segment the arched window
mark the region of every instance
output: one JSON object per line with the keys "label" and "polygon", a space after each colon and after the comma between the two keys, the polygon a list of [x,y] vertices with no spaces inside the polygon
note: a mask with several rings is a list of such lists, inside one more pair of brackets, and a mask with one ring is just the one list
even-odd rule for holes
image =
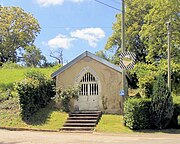
{"label": "arched window", "polygon": [[98,95],[98,84],[95,77],[89,72],[87,72],[82,78],[80,82],[80,90],[79,95],[91,96],[92,95]]}

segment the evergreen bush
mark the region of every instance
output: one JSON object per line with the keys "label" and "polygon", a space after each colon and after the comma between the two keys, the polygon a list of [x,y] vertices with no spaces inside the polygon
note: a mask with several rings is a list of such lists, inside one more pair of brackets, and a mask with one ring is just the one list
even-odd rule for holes
{"label": "evergreen bush", "polygon": [[159,76],[158,76],[153,86],[153,94],[151,100],[152,114],[153,126],[158,129],[163,129],[167,127],[170,122],[173,115],[174,108],[173,107],[173,100],[170,92],[162,75],[161,75]]}
{"label": "evergreen bush", "polygon": [[150,100],[148,99],[139,99],[135,98],[131,99],[129,98],[124,104],[124,124],[131,129],[136,130],[143,129],[147,129],[151,127],[150,115],[151,111],[150,106],[151,108]]}
{"label": "evergreen bush", "polygon": [[178,117],[180,114],[180,96],[173,96],[174,109],[173,116],[171,120],[169,126],[168,124],[168,128],[179,128],[178,121]]}
{"label": "evergreen bush", "polygon": [[22,81],[15,84],[15,88],[17,91],[18,92],[20,105],[22,117],[25,120],[29,120],[31,116],[35,113],[41,108],[43,108],[50,102],[51,98],[55,96],[54,83],[52,80],[48,79],[41,73],[37,71],[31,71],[26,74],[26,78]]}

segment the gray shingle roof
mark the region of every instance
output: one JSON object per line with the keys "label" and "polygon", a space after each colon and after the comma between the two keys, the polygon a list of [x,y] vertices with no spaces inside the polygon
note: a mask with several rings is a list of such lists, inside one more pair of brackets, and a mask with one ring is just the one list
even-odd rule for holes
{"label": "gray shingle roof", "polygon": [[91,58],[111,68],[119,72],[122,72],[122,70],[120,69],[121,68],[111,63],[106,60],[99,57],[94,54],[93,54],[88,51],[86,51],[80,55],[65,65],[53,73],[51,75],[52,78],[56,77],[58,75],[63,72],[74,64],[76,63],[85,57],[86,57],[86,56]]}

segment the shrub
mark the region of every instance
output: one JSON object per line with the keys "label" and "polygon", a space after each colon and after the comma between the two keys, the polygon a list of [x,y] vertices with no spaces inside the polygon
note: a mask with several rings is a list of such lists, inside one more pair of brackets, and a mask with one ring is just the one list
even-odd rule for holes
{"label": "shrub", "polygon": [[134,69],[131,72],[131,74],[135,73],[137,77],[138,81],[139,90],[141,97],[146,98],[150,98],[150,97],[152,94],[152,87],[154,80],[154,78],[157,74],[157,70],[158,70],[156,66],[148,64],[143,63],[139,63],[137,64],[136,64]]}
{"label": "shrub", "polygon": [[[136,64],[133,70],[129,72],[132,74],[130,75],[136,75],[138,80],[137,83],[141,96],[145,98],[150,98],[150,97],[152,94],[153,83],[155,82],[155,77],[160,76],[158,75],[163,75],[164,78],[167,79],[168,72],[167,71],[167,60],[162,60],[158,63],[150,64],[140,63]],[[177,64],[172,61],[171,64],[172,88],[173,93],[177,95],[178,94],[180,93],[180,64]],[[136,82],[135,80],[134,82]]]}
{"label": "shrub", "polygon": [[61,88],[57,90],[57,94],[55,100],[58,104],[59,102],[61,106],[61,110],[67,112],[71,111],[70,110],[70,106],[71,108],[70,104],[70,100],[73,99],[78,99],[78,95],[79,89],[78,87],[68,87],[70,88],[63,89]]}
{"label": "shrub", "polygon": [[19,95],[19,99],[20,103],[22,118],[25,120],[29,120],[29,118],[41,108],[45,107],[48,104],[52,97],[54,97],[55,93],[54,88],[54,82],[51,80],[47,79],[44,75],[39,72],[35,71],[31,71],[33,72],[28,72],[26,75],[26,79],[25,79],[22,81],[15,84],[15,88],[17,91]]}
{"label": "shrub", "polygon": [[[174,63],[172,60],[171,65],[171,78],[172,88],[172,92],[176,95],[180,94],[180,64]],[[160,69],[158,71],[159,74],[157,75],[163,74],[163,75],[167,81],[168,73],[167,69],[168,69],[167,61],[165,60],[166,61],[162,61],[160,67]]]}
{"label": "shrub", "polygon": [[180,104],[176,104],[175,102],[174,106],[174,110],[173,115],[170,122],[167,127],[168,128],[179,128],[178,121],[178,117],[180,114]]}
{"label": "shrub", "polygon": [[1,91],[0,89],[0,102],[2,102],[14,97],[18,97],[16,92],[11,89],[7,89],[6,91]]}
{"label": "shrub", "polygon": [[178,117],[180,114],[180,97],[179,96],[175,96],[173,97],[174,109],[173,116],[171,120],[169,126],[168,124],[168,128],[179,128],[178,123]]}
{"label": "shrub", "polygon": [[153,124],[156,128],[161,129],[166,128],[166,127],[169,123],[173,115],[173,100],[169,90],[163,77],[164,76],[160,76],[162,75],[158,76],[156,81],[153,86],[153,94],[151,99],[152,115],[153,120]]}
{"label": "shrub", "polygon": [[142,129],[146,129],[151,127],[150,114],[150,100],[148,99],[138,99],[134,98],[136,99],[128,99],[124,104],[124,124],[131,129],[135,130]]}
{"label": "shrub", "polygon": [[174,114],[176,115],[180,115],[180,96],[175,96],[173,97],[174,109]]}
{"label": "shrub", "polygon": [[42,73],[37,71],[31,70],[25,73],[25,77],[30,79],[37,80],[41,82],[42,81],[43,83],[46,79],[45,75]]}

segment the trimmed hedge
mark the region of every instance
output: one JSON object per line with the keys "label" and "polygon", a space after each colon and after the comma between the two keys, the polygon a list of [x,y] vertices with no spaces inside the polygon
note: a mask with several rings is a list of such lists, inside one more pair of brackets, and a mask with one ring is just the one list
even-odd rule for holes
{"label": "trimmed hedge", "polygon": [[180,96],[175,96],[174,98],[173,96],[174,109],[173,116],[169,125],[168,124],[168,128],[179,128],[178,121],[178,117],[180,114]]}
{"label": "trimmed hedge", "polygon": [[54,83],[53,81],[46,78],[43,74],[39,72],[34,71],[32,72],[28,72],[26,75],[26,79],[22,81],[15,84],[15,87],[19,95],[19,99],[21,111],[22,116],[23,120],[29,120],[31,116],[35,113],[41,108],[43,108],[50,102],[51,98],[55,96]]}
{"label": "trimmed hedge", "polygon": [[150,115],[151,103],[149,99],[128,99],[124,104],[124,124],[131,129],[135,130],[142,129],[146,129],[151,128],[151,127]]}
{"label": "trimmed hedge", "polygon": [[[146,129],[154,129],[155,127],[152,118],[152,112],[151,103],[150,99],[146,99],[130,98],[124,103],[124,124],[131,129],[135,130]],[[178,123],[178,117],[180,114],[180,101],[176,100],[176,98],[172,98],[174,99],[173,106],[174,104],[174,109],[173,116],[167,128],[179,128]],[[180,97],[178,98],[179,100],[180,98]]]}

